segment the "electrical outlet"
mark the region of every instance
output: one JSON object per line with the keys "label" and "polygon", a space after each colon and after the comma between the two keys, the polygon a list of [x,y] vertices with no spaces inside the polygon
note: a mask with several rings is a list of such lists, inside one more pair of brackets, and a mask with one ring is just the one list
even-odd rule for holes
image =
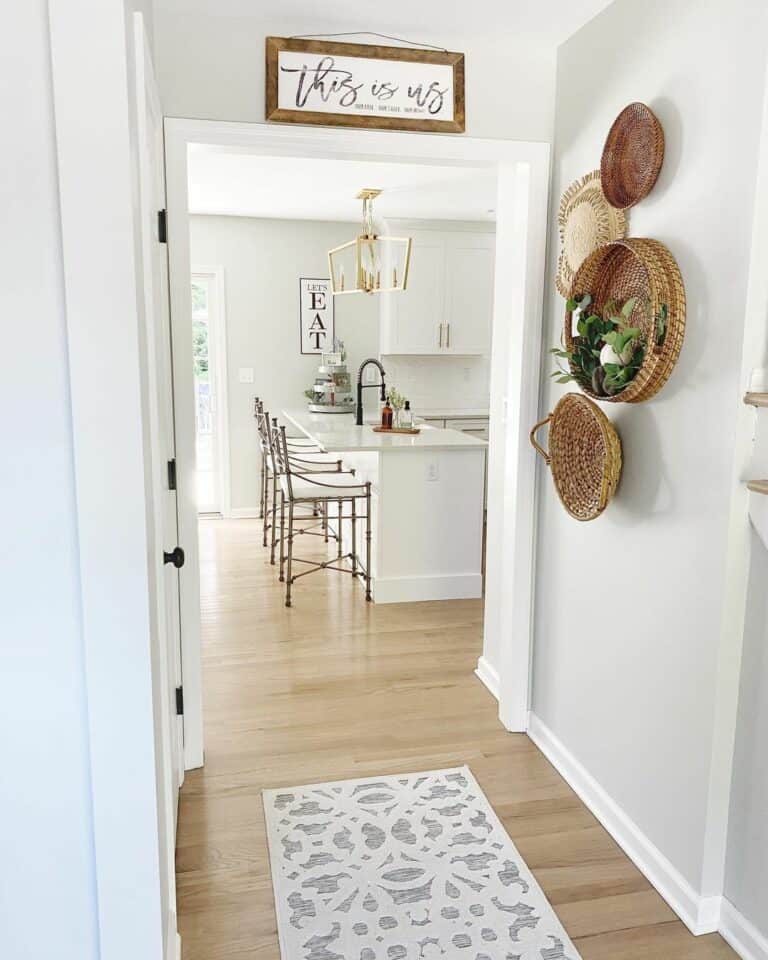
{"label": "electrical outlet", "polygon": [[463,374],[464,380],[465,382],[469,382],[471,377],[471,371],[469,367],[464,367],[463,370]]}
{"label": "electrical outlet", "polygon": [[430,482],[439,480],[439,466],[437,461],[428,461],[426,469],[426,480]]}
{"label": "electrical outlet", "polygon": [[377,383],[377,378],[379,375],[378,369],[371,365],[366,368],[364,372],[365,382],[367,385],[371,385]]}
{"label": "electrical outlet", "polygon": [[246,367],[247,368],[239,368],[238,373],[239,383],[254,383],[254,369]]}

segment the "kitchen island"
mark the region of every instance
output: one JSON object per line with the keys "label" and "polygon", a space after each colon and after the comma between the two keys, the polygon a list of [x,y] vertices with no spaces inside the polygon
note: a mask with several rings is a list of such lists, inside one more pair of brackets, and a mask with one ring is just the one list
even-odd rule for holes
{"label": "kitchen island", "polygon": [[[374,602],[384,603],[481,597],[482,593],[483,496],[487,442],[457,431],[424,425],[418,435],[374,433],[371,423],[356,427],[352,415],[329,415],[291,409],[282,411],[287,422],[301,434],[308,437],[329,453],[339,454],[348,468],[354,469],[359,480],[372,483],[372,569]],[[344,530],[345,552],[349,548],[348,533]]]}

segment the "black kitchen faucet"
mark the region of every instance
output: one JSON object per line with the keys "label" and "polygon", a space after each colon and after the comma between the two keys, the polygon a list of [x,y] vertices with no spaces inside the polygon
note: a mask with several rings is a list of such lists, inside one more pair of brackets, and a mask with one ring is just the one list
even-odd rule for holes
{"label": "black kitchen faucet", "polygon": [[362,381],[364,369],[367,365],[372,364],[379,368],[381,375],[381,379],[380,386],[381,390],[380,395],[382,402],[386,400],[385,373],[383,366],[376,358],[370,358],[363,361],[359,368],[357,378],[357,400],[356,425],[363,425],[363,407],[362,392],[365,387],[375,387],[380,385],[374,384],[363,384]]}

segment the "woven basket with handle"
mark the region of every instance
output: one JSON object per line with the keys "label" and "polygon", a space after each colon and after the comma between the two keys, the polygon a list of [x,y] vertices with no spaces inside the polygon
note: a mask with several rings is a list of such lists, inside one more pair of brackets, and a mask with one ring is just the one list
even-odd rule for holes
{"label": "woven basket with handle", "polygon": [[[633,379],[619,394],[604,397],[594,392],[592,384],[575,365],[571,363],[571,371],[581,389],[589,396],[602,401],[615,402],[643,402],[657,393],[668,379],[678,359],[685,331],[686,297],[680,270],[670,251],[659,240],[628,238],[603,245],[585,260],[574,277],[570,296],[577,299],[588,293],[593,297],[589,310],[602,316],[606,303],[613,301],[620,305],[635,297],[637,302],[627,322],[629,326],[640,328],[645,345],[645,354],[642,366]],[[572,351],[575,339],[573,332],[571,311],[566,311],[564,334],[565,348]],[[667,308],[663,338],[659,337],[661,307]]]}
{"label": "woven basket with handle", "polygon": [[[621,443],[615,428],[597,405],[584,396],[576,393],[568,393],[560,399],[552,413],[533,427],[530,434],[531,443],[549,465],[558,495],[568,513],[579,521],[593,520],[603,512],[616,491],[622,468]],[[536,440],[536,432],[549,424],[548,450],[544,449]]]}

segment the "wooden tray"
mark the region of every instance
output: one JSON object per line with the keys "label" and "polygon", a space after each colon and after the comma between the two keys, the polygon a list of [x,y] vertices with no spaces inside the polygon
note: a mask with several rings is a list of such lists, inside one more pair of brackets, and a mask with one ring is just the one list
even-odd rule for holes
{"label": "wooden tray", "polygon": [[372,427],[373,432],[382,433],[387,433],[411,435],[419,434],[422,431],[418,428],[385,428],[380,426]]}

